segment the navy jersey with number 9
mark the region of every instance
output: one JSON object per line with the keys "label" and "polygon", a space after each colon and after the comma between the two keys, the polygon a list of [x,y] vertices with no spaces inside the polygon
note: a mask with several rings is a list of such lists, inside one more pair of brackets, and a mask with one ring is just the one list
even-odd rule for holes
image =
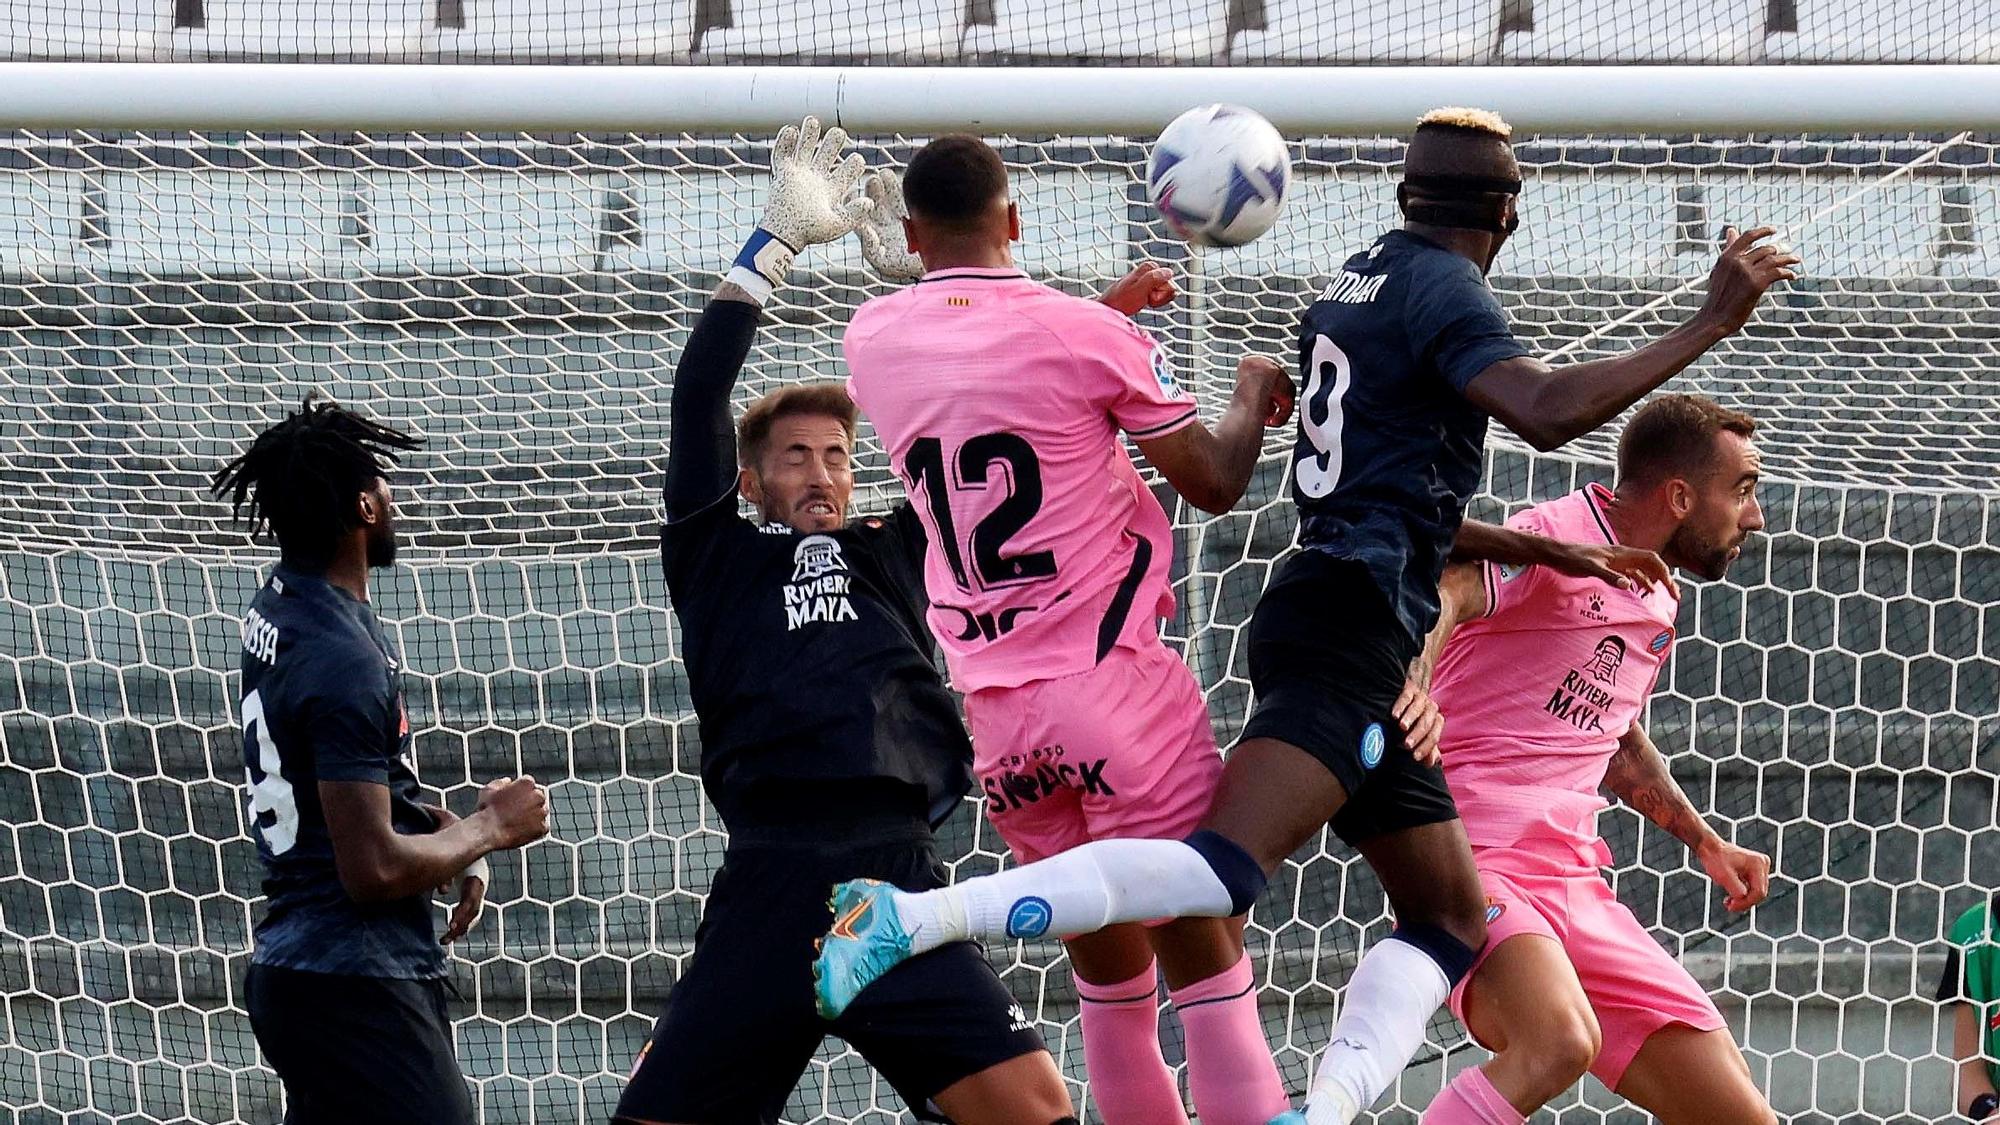
{"label": "navy jersey with number 9", "polygon": [[1437,584],[1468,500],[1479,484],[1487,417],[1464,397],[1468,384],[1490,364],[1529,353],[1513,335],[1499,305],[1474,262],[1400,229],[1352,257],[1304,314],[1300,342],[1303,381],[1293,467],[1293,494],[1300,511],[1302,546],[1365,565],[1413,639],[1423,637],[1438,615]]}

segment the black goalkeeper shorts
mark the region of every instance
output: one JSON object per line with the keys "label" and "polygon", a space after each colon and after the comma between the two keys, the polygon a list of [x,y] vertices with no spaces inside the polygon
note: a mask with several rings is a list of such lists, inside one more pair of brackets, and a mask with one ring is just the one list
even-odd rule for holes
{"label": "black goalkeeper shorts", "polygon": [[1241,738],[1273,738],[1305,750],[1332,772],[1348,797],[1330,824],[1336,835],[1351,846],[1393,832],[1458,818],[1441,767],[1419,765],[1404,742],[1393,710],[1418,647],[1363,564],[1308,549],[1299,551],[1282,562],[1255,609],[1249,631],[1249,674],[1257,702]]}
{"label": "black goalkeeper shorts", "polygon": [[[833,923],[828,901],[833,883],[852,878],[878,878],[910,891],[944,886],[946,874],[921,823],[903,830],[806,848],[796,843],[760,845],[735,838],[715,877],[690,959],[641,1055],[613,1119],[703,1125],[763,1125],[776,1122],[823,1038],[830,1033],[851,1044],[923,1120],[941,1120],[928,1100],[965,1077],[1030,1052],[1045,1049],[1043,1042],[976,944],[962,941],[905,961],[874,983],[836,1020],[824,1022],[815,1011],[811,968],[816,941]],[[865,1089],[853,1095],[857,1115],[869,1098]]]}

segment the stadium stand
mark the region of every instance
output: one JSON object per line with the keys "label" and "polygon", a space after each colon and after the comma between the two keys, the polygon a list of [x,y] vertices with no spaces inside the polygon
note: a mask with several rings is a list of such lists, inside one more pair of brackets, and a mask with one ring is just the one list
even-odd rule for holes
{"label": "stadium stand", "polygon": [[805,9],[782,0],[563,0],[366,0],[37,0],[0,9],[0,59],[688,63],[1078,63],[1086,65],[1792,63],[1966,63],[2000,61],[2000,17],[1988,0],[1520,0],[1162,0],[834,0]]}
{"label": "stadium stand", "polygon": [[1242,62],[1408,63],[1490,63],[1500,32],[1501,0],[1455,0],[1423,5],[1384,5],[1367,0],[1266,0],[1261,24],[1238,32],[1231,45],[1231,60]]}
{"label": "stadium stand", "polygon": [[702,30],[697,61],[771,61],[804,56],[841,60],[870,58],[890,47],[897,62],[936,63],[957,61],[963,36],[964,0],[834,0],[814,5],[818,15],[806,27],[800,24],[797,5],[789,0],[736,0],[727,8],[725,21]]}
{"label": "stadium stand", "polygon": [[1079,61],[1102,62],[1152,61],[1185,64],[1208,64],[1222,61],[1226,52],[1229,8],[1228,0],[1175,0],[1149,5],[1143,18],[1106,19],[1104,13],[1064,0],[992,0],[990,23],[973,23],[966,31],[967,54],[1030,59],[1040,62]]}
{"label": "stadium stand", "polygon": [[1954,0],[1798,0],[1793,29],[1773,29],[1767,45],[1769,61],[1793,63],[1837,63],[1945,61],[1969,63],[2000,63],[2000,16],[1990,4],[1969,12]]}
{"label": "stadium stand", "polygon": [[1501,35],[1499,58],[1516,63],[1753,63],[1762,61],[1768,0],[1719,0],[1689,5],[1632,4],[1627,0],[1534,0]]}

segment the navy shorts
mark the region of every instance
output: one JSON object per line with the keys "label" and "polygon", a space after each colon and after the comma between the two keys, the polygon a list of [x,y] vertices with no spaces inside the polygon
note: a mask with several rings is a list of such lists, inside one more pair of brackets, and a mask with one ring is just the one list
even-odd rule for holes
{"label": "navy shorts", "polygon": [[252,964],[245,978],[246,1007],[256,1040],[284,1087],[287,1103],[285,1125],[472,1125],[475,1118],[468,1087],[455,1059],[442,979],[408,980],[326,974]]}
{"label": "navy shorts", "polygon": [[946,873],[922,824],[901,832],[814,846],[733,842],[714,880],[690,959],[638,1061],[613,1120],[735,1125],[775,1124],[824,1036],[844,1038],[924,1120],[943,1120],[929,1104],[931,1097],[968,1076],[1046,1046],[977,945],[958,942],[910,959],[875,981],[837,1020],[823,1021],[815,1011],[811,967],[817,940],[833,923],[828,901],[833,883],[852,878],[878,878],[910,891],[944,886]]}
{"label": "navy shorts", "polygon": [[1361,563],[1303,549],[1282,562],[1254,611],[1249,632],[1249,674],[1257,702],[1241,738],[1273,738],[1300,748],[1325,765],[1346,792],[1346,802],[1328,824],[1350,847],[1392,832],[1458,818],[1441,767],[1419,765],[1405,744],[1393,711],[1420,643],[1401,625],[1372,576]]}

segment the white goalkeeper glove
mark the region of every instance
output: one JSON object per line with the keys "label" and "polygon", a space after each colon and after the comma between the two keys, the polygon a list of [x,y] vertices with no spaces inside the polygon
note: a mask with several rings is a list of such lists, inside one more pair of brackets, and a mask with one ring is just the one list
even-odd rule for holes
{"label": "white goalkeeper glove", "polygon": [[922,276],[924,269],[920,258],[909,250],[903,221],[908,215],[898,173],[885,169],[870,173],[864,180],[864,193],[872,208],[857,228],[865,261],[878,275],[895,280],[913,280]]}
{"label": "white goalkeeper glove", "polygon": [[875,207],[867,198],[849,198],[866,167],[863,157],[856,153],[841,161],[841,152],[849,138],[838,126],[822,134],[819,120],[808,115],[800,125],[783,127],[772,149],[770,188],[763,216],[732,265],[727,279],[748,291],[761,302],[785,279],[795,254],[809,245],[836,241],[853,231]]}

